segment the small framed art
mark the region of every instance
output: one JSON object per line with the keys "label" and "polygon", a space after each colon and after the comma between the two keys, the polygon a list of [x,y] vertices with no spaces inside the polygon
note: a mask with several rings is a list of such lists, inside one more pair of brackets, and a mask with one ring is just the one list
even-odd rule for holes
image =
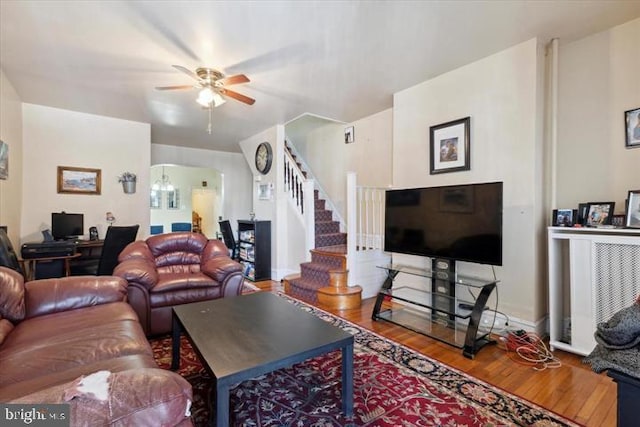
{"label": "small framed art", "polygon": [[628,192],[628,196],[626,216],[626,221],[625,226],[631,228],[640,228],[640,190],[633,190]]}
{"label": "small framed art", "polygon": [[640,108],[636,108],[631,110],[625,111],[625,147],[630,148],[640,147]]}
{"label": "small framed art", "polygon": [[576,220],[576,224],[585,225],[586,225],[589,207],[589,203],[580,203],[578,206],[578,216]]}
{"label": "small framed art", "polygon": [[615,202],[590,202],[588,212],[586,220],[586,225],[592,227],[596,227],[600,225],[610,225],[612,217],[614,210]]}
{"label": "small framed art", "polygon": [[435,174],[459,171],[470,170],[470,116],[462,119],[456,120],[430,127],[430,174]]}
{"label": "small framed art", "polygon": [[577,221],[578,217],[578,210],[566,209],[557,209],[553,211],[552,224],[554,226],[568,227],[572,227]]}
{"label": "small framed art", "polygon": [[352,126],[345,128],[344,139],[346,144],[347,143],[353,143],[355,135],[354,134],[354,127]]}

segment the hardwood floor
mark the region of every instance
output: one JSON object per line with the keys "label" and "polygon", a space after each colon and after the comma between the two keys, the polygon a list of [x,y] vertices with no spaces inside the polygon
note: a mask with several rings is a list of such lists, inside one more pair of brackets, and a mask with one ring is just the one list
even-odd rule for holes
{"label": "hardwood floor", "polygon": [[[333,312],[334,314],[375,332],[488,383],[586,426],[616,426],[617,412],[617,392],[615,383],[605,373],[597,374],[592,371],[589,366],[582,363],[582,357],[558,350],[553,353],[561,360],[562,364],[560,368],[537,371],[531,367],[522,365],[510,359],[504,351],[495,345],[485,346],[472,361],[464,357],[460,350],[422,335],[383,321],[371,321],[371,315],[375,298],[364,299],[360,308]],[[256,286],[265,291],[282,291],[281,283],[273,281],[255,282]]]}

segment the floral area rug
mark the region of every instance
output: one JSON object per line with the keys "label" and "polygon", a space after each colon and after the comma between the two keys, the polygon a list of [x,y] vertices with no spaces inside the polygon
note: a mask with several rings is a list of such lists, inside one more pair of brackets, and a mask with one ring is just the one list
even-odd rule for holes
{"label": "floral area rug", "polygon": [[[341,353],[337,351],[238,384],[230,391],[231,425],[252,427],[301,426],[327,427],[334,426],[497,426],[514,425],[537,426],[574,426],[579,425],[526,401],[516,397],[374,333],[319,309],[284,295],[280,296],[304,310],[353,334],[355,339],[354,352],[354,416],[345,418],[341,410]],[[189,341],[183,337],[181,344],[181,363],[179,373],[192,384],[194,392],[192,419],[196,426],[206,426],[211,409],[209,402],[212,380],[201,364]],[[160,367],[168,369],[171,361],[171,338],[156,339],[151,342],[156,360]]]}

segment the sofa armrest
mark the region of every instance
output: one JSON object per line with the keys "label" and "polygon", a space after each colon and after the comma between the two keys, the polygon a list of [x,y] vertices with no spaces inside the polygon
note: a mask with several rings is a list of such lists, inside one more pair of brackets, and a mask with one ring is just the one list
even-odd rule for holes
{"label": "sofa armrest", "polygon": [[211,277],[218,282],[221,283],[230,275],[236,272],[242,272],[242,265],[227,256],[218,256],[207,260],[201,265],[201,271]]}
{"label": "sofa armrest", "polygon": [[52,279],[45,279],[25,282],[25,294],[26,318],[28,318],[86,307],[115,302],[126,301],[128,283],[121,278],[110,276],[77,276]]}
{"label": "sofa armrest", "polygon": [[131,283],[138,283],[147,289],[151,289],[158,283],[159,277],[154,263],[145,258],[137,257],[128,258],[120,262],[114,270],[113,275],[120,277]]}
{"label": "sofa armrest", "polygon": [[109,394],[106,401],[97,400],[92,394],[74,392],[78,380],[57,385],[10,401],[9,403],[20,404],[39,403],[68,404],[73,425],[83,425],[156,426],[160,425],[167,426],[190,425],[189,412],[193,398],[191,385],[177,373],[157,368],[144,368],[111,373],[108,379],[109,385]]}

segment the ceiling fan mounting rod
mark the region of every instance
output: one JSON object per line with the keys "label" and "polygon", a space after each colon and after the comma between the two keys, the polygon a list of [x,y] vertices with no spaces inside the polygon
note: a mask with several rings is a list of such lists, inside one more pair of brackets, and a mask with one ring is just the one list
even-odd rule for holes
{"label": "ceiling fan mounting rod", "polygon": [[198,67],[196,71],[197,76],[201,79],[212,83],[223,78],[224,74],[217,70],[210,68],[202,67]]}

